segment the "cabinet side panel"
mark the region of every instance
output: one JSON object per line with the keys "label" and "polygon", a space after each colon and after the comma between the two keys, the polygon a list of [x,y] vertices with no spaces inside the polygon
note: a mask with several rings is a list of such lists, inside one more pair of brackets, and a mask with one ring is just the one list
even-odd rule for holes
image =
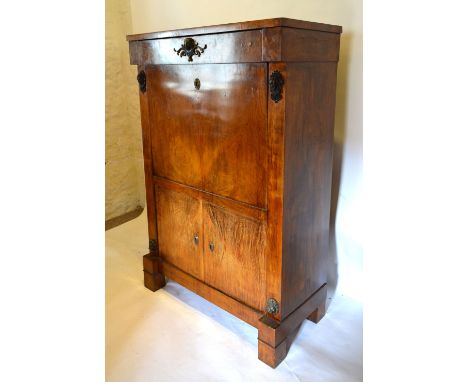
{"label": "cabinet side panel", "polygon": [[313,61],[317,62],[334,61],[338,61],[340,38],[339,34],[299,29],[287,28],[282,28],[281,55],[281,60],[291,62],[309,62]]}
{"label": "cabinet side panel", "polygon": [[283,238],[282,313],[285,317],[301,304],[326,282],[327,255],[328,251],[332,164],[333,137],[337,64],[333,62],[287,64],[287,92],[285,116],[286,121],[285,134],[284,204],[283,221]]}

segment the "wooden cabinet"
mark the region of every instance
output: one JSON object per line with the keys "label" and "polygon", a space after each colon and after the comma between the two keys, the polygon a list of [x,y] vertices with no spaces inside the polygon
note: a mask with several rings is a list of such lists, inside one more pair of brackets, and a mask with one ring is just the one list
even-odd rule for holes
{"label": "wooden cabinet", "polygon": [[145,286],[154,291],[164,286],[166,277],[171,278],[259,329],[259,358],[274,368],[286,355],[295,330],[306,317],[316,322],[325,314],[326,282],[336,75],[341,27],[297,20],[280,18],[128,36],[132,64],[138,65],[150,252],[143,258]]}

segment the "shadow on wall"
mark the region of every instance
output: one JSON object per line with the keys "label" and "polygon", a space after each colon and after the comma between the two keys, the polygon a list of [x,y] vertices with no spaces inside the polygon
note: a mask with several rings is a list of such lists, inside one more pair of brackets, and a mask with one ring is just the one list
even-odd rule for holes
{"label": "shadow on wall", "polygon": [[346,137],[347,104],[348,88],[349,60],[352,33],[342,33],[340,43],[340,60],[338,65],[336,107],[335,116],[334,150],[333,155],[332,185],[331,194],[330,221],[329,253],[328,260],[328,294],[327,305],[330,303],[335,294],[338,283],[338,262],[335,225],[338,202],[340,191],[341,174],[343,162],[343,148]]}

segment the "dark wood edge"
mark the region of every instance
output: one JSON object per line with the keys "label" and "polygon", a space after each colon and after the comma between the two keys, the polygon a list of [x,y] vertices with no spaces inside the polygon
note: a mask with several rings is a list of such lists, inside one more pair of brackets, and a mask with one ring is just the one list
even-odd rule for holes
{"label": "dark wood edge", "polygon": [[254,327],[258,327],[259,320],[263,313],[256,310],[210,286],[192,276],[173,265],[162,259],[162,269],[164,274],[169,278],[173,280],[202,297],[218,306],[222,309],[230,313]]}
{"label": "dark wood edge", "polygon": [[[152,165],[153,161],[152,156],[151,137],[150,106],[148,93],[152,92],[149,86],[145,92],[139,91],[142,135],[144,162],[145,187],[148,225],[148,236],[149,240],[154,242],[154,248],[151,250],[157,253],[159,248],[157,223],[156,214],[156,206],[155,193],[152,176]],[[142,65],[138,65],[138,74],[142,71],[146,71],[146,66]]]}
{"label": "dark wood edge", "polygon": [[[286,86],[283,87],[283,98],[280,102],[276,103],[271,99],[269,88],[267,93],[268,100],[267,104],[268,110],[268,144],[269,152],[267,196],[267,204],[268,208],[267,215],[267,247],[264,268],[266,272],[266,279],[265,294],[266,298],[273,298],[279,303],[280,311],[275,315],[275,319],[281,320],[282,309],[281,298],[282,292],[281,288],[282,268],[282,248],[283,204],[284,160],[285,108]],[[287,81],[286,63],[269,63],[267,77],[266,81],[268,81],[270,73],[276,70],[280,71]]]}
{"label": "dark wood edge", "polygon": [[[158,39],[135,41],[129,41],[130,57],[130,63],[150,66],[155,65],[197,65],[234,63],[239,64],[243,63],[304,62],[338,62],[339,58],[339,35],[320,31],[292,28],[273,27],[254,31],[260,34],[259,35],[261,46],[261,53],[252,55],[237,54],[229,57],[231,58],[213,57],[203,58],[199,61],[190,63],[185,61],[175,62],[157,56],[152,53],[158,50]],[[313,53],[315,50],[308,51],[305,47],[308,43],[310,39],[312,43],[317,44],[317,51],[322,53]],[[291,35],[291,31],[299,32],[300,36]],[[338,44],[337,50],[332,49],[334,44]],[[241,31],[236,34],[247,33],[247,31]],[[324,47],[328,47],[326,51],[321,52]],[[298,39],[297,44],[290,43]],[[178,46],[174,41],[174,48]],[[295,45],[295,48],[291,48],[290,45]],[[298,44],[304,45],[303,49]]]}
{"label": "dark wood edge", "polygon": [[255,20],[236,23],[221,24],[212,26],[185,28],[174,30],[127,35],[126,37],[127,41],[135,41],[165,38],[175,38],[179,37],[201,35],[206,34],[225,33],[249,30],[253,30],[277,27],[286,27],[298,29],[304,29],[328,32],[333,33],[342,33],[342,26],[307,21],[284,18],[272,18],[274,19]]}
{"label": "dark wood edge", "polygon": [[135,210],[128,212],[116,217],[109,219],[105,221],[105,231],[109,230],[136,218],[143,212],[144,208],[140,206],[138,206]]}
{"label": "dark wood edge", "polygon": [[154,253],[156,252],[151,252],[143,256],[143,263],[144,283],[145,287],[154,292],[164,287],[165,285],[165,277],[162,271],[161,258]]}
{"label": "dark wood edge", "polygon": [[152,252],[149,253],[143,256],[143,271],[152,274],[157,273],[161,273],[162,271],[161,265],[162,261],[162,258]]}
{"label": "dark wood edge", "polygon": [[[330,63],[339,62],[339,59],[327,60],[293,60],[283,59],[279,60],[273,59],[269,60],[265,59],[260,60],[262,61],[255,60],[223,61],[217,61],[205,63],[182,63],[184,62],[178,63],[162,63],[148,62],[144,65],[148,68],[154,66],[163,65],[167,66],[174,65],[188,65],[192,66],[201,65],[206,65],[229,64],[239,64],[262,63],[286,63],[290,64],[295,63]],[[141,65],[140,63],[136,62],[131,62],[130,65]]]}
{"label": "dark wood edge", "polygon": [[292,344],[293,336],[289,336],[286,340],[281,343],[278,347],[272,347],[265,343],[259,339],[258,342],[258,358],[263,362],[272,368],[276,368],[286,357],[289,350],[290,345]]}
{"label": "dark wood edge", "polygon": [[312,295],[303,303],[285,318],[280,323],[266,315],[260,318],[258,339],[274,348],[278,347],[302,322],[326,300],[327,290],[327,284],[325,283]]}
{"label": "dark wood edge", "polygon": [[153,176],[153,181],[157,186],[176,191],[185,193],[192,197],[201,199],[207,202],[214,204],[219,207],[224,207],[232,210],[244,216],[253,218],[257,220],[265,221],[267,217],[267,210],[259,207],[255,206],[229,198],[225,197],[206,191],[158,176]]}

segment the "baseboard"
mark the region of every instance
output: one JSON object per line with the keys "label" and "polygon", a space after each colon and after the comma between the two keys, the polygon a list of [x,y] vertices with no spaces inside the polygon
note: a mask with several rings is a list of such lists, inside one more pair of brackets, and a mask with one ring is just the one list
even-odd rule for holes
{"label": "baseboard", "polygon": [[227,295],[221,291],[208,285],[164,260],[162,262],[162,271],[164,275],[200,296],[235,316],[254,327],[258,327],[259,319],[262,317],[263,313]]}
{"label": "baseboard", "polygon": [[106,231],[110,229],[120,225],[134,219],[140,215],[143,212],[144,208],[140,206],[138,206],[135,210],[131,211],[119,216],[110,219],[105,221],[105,229]]}

